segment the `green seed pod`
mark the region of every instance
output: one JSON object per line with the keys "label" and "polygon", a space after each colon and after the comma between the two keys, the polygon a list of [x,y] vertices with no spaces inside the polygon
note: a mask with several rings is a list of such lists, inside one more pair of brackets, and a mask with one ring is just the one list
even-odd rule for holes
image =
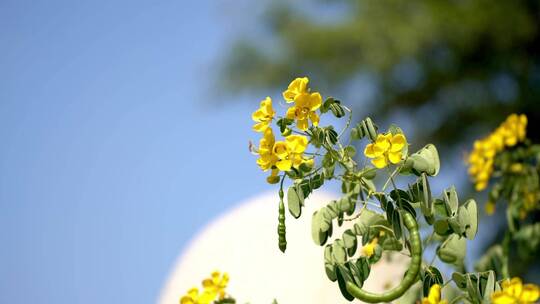
{"label": "green seed pod", "polygon": [[280,250],[284,253],[286,249],[287,244],[286,240],[286,236],[285,215],[285,208],[284,204],[283,199],[280,199],[279,205],[278,226],[277,230],[278,234],[278,245]]}
{"label": "green seed pod", "polygon": [[408,229],[410,238],[410,247],[411,261],[408,269],[403,279],[399,285],[388,291],[378,294],[366,291],[362,289],[352,281],[346,281],[346,288],[349,293],[356,298],[362,301],[369,303],[390,302],[402,296],[417,280],[422,260],[422,248],[421,241],[416,220],[409,212],[402,212],[403,222],[406,228]]}

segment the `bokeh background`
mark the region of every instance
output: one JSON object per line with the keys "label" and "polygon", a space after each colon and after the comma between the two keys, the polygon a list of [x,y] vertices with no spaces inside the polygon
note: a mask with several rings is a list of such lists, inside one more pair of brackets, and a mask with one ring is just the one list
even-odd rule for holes
{"label": "bokeh background", "polygon": [[[395,121],[407,132],[414,150],[429,141],[438,145],[443,160],[441,185],[453,183],[482,202],[482,195],[473,194],[462,161],[473,140],[491,130],[510,113],[517,112],[529,115],[529,137],[538,140],[540,115],[540,5],[538,1],[487,0],[451,1],[344,0],[338,1],[208,1],[27,1],[1,0],[0,11],[0,303],[153,303],[175,259],[190,239],[206,223],[241,200],[269,189],[248,151],[248,141],[258,139],[251,129],[250,114],[267,94],[276,98],[293,77],[307,75],[324,96],[332,95],[353,106],[357,120],[369,114],[382,126]],[[479,253],[498,235],[481,227],[478,242],[471,251]],[[496,228],[504,222],[502,213],[481,221]]]}

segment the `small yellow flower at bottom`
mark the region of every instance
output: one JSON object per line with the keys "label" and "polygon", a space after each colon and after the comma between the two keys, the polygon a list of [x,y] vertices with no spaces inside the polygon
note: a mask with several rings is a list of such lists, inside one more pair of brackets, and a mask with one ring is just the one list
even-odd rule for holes
{"label": "small yellow flower at bottom", "polygon": [[372,241],[364,246],[363,245],[362,251],[364,255],[364,256],[369,257],[373,256],[375,252],[375,248],[378,243],[378,238],[374,238]]}
{"label": "small yellow flower at bottom", "polygon": [[181,304],[208,304],[212,302],[215,298],[217,294],[206,291],[201,292],[203,293],[199,293],[199,291],[197,288],[193,288],[188,291],[186,295],[182,296],[179,302]]}
{"label": "small yellow flower at bottom", "polygon": [[433,285],[432,285],[429,291],[428,297],[423,298],[421,303],[424,304],[445,304],[449,303],[445,300],[441,300],[441,287],[439,284],[435,284]]}
{"label": "small yellow flower at bottom", "polygon": [[212,294],[217,295],[219,299],[223,299],[225,296],[225,290],[228,284],[229,280],[229,276],[227,273],[223,273],[223,276],[219,271],[214,271],[211,275],[211,277],[206,279],[202,282],[205,292]]}
{"label": "small yellow flower at bottom", "polygon": [[520,278],[515,277],[510,280],[503,281],[501,285],[502,289],[501,291],[497,291],[492,294],[491,299],[493,304],[531,304],[535,303],[540,297],[540,287],[534,284],[523,284]]}

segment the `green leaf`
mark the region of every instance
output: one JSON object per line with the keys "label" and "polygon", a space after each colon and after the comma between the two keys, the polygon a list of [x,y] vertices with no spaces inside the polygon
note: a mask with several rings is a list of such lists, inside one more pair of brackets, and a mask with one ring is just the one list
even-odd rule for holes
{"label": "green leaf", "polygon": [[333,282],[337,280],[335,265],[334,261],[332,257],[332,245],[326,245],[325,248],[324,252],[325,270],[326,273],[328,278]]}
{"label": "green leaf", "polygon": [[337,101],[332,97],[328,97],[322,104],[320,109],[321,113],[325,113],[330,109],[330,105],[331,105],[337,102],[339,103],[339,101]]}
{"label": "green leaf", "polygon": [[321,225],[324,221],[320,215],[317,211],[313,213],[312,220],[312,238],[315,243],[316,244],[320,246],[324,245],[326,242],[328,238],[328,234],[326,231],[322,231],[321,229]]}
{"label": "green leaf", "polygon": [[400,215],[398,210],[394,209],[392,213],[392,222],[391,222],[395,236],[398,240],[401,239],[402,235],[402,229],[400,219]]}
{"label": "green leaf", "polygon": [[346,249],[344,246],[343,241],[338,239],[332,245],[332,257],[335,262],[335,263],[342,264],[346,262],[347,260],[347,256]]}
{"label": "green leaf", "polygon": [[435,176],[438,174],[440,167],[440,162],[438,152],[435,146],[431,144],[429,144],[417,152],[409,156],[404,163],[401,172],[406,173],[412,172],[419,177],[423,172],[431,176]]}
{"label": "green leaf", "polygon": [[481,293],[483,294],[483,299],[487,304],[491,300],[491,296],[493,293],[495,289],[495,280],[496,282],[495,273],[491,270],[490,270],[487,275],[487,280],[484,288],[481,289]]}
{"label": "green leaf", "polygon": [[[301,194],[302,198],[300,198],[297,192],[296,187],[292,186],[288,188],[287,196],[288,208],[291,215],[296,218],[299,218],[301,214],[301,203],[302,205],[301,200],[303,201],[303,194]],[[301,191],[299,192],[302,193]]]}
{"label": "green leaf", "polygon": [[336,131],[331,127],[328,127],[324,129],[325,138],[327,143],[332,146],[336,144],[338,140],[338,135]]}
{"label": "green leaf", "polygon": [[346,282],[348,281],[352,282],[353,280],[349,272],[349,270],[346,266],[338,264],[336,270],[336,274],[339,287],[340,290],[345,299],[349,300],[347,301],[351,301],[355,298],[347,291],[346,286]]}
{"label": "green leaf", "polygon": [[436,284],[442,285],[443,283],[443,279],[442,275],[439,270],[435,267],[431,266],[429,266],[424,273],[423,284],[423,293],[426,298],[429,294],[430,287]]}
{"label": "green leaf", "polygon": [[351,158],[355,156],[356,154],[356,150],[354,146],[349,146],[351,145],[347,146],[344,149],[345,154]]}
{"label": "green leaf", "polygon": [[458,196],[456,190],[454,186],[452,186],[448,188],[443,192],[443,198],[447,211],[448,214],[452,216],[456,215],[456,213],[458,209],[459,202],[458,201]]}
{"label": "green leaf", "polygon": [[335,117],[340,118],[346,115],[344,108],[340,105],[339,101],[336,101],[329,106],[329,108]]}
{"label": "green leaf", "polygon": [[469,199],[464,205],[464,206],[468,212],[469,217],[465,232],[465,236],[472,241],[475,237],[477,233],[478,227],[478,213],[476,201],[473,199]]}
{"label": "green leaf", "polygon": [[456,234],[452,234],[439,246],[437,250],[437,254],[441,260],[446,263],[455,264],[457,265],[462,263],[464,257],[466,253],[466,239]]}
{"label": "green leaf", "polygon": [[436,220],[434,224],[434,230],[438,235],[442,236],[446,236],[452,233],[452,231],[448,224],[447,220]]}
{"label": "green leaf", "polygon": [[467,285],[467,275],[458,272],[454,272],[452,275],[452,278],[455,283],[457,287],[463,290],[466,289]]}

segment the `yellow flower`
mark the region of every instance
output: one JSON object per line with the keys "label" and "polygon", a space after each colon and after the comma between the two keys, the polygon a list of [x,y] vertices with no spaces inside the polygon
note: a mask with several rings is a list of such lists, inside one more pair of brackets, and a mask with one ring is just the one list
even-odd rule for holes
{"label": "yellow flower", "polygon": [[538,285],[532,284],[527,284],[523,285],[520,278],[515,277],[510,280],[506,280],[501,284],[502,288],[502,291],[497,291],[492,294],[491,299],[493,304],[531,304],[536,302],[540,297],[540,289]]}
{"label": "yellow flower", "polygon": [[211,277],[203,280],[202,284],[206,293],[213,294],[215,299],[216,295],[221,301],[225,296],[225,290],[228,284],[229,280],[229,276],[227,273],[223,273],[223,276],[219,271],[214,271],[211,275]]}
{"label": "yellow flower", "polygon": [[304,78],[297,78],[292,81],[289,85],[287,89],[283,92],[283,96],[287,103],[293,102],[298,95],[302,94],[307,93],[307,85],[309,81],[310,80],[306,77],[302,77]]}
{"label": "yellow flower", "polygon": [[252,114],[252,119],[257,123],[253,126],[253,130],[257,132],[264,132],[269,126],[275,114],[275,112],[272,106],[272,101],[270,97],[266,97],[260,104],[260,108]]}
{"label": "yellow flower", "polygon": [[297,127],[302,130],[308,130],[308,119],[311,120],[313,125],[316,126],[318,125],[320,119],[318,115],[315,111],[321,107],[322,103],[322,96],[317,92],[313,93],[302,93],[297,95],[294,99],[295,105],[289,108],[286,114],[286,118],[293,119],[297,121]]}
{"label": "yellow flower", "polygon": [[435,284],[433,285],[432,285],[429,291],[428,297],[423,298],[422,303],[423,304],[444,304],[449,303],[445,300],[441,300],[441,287],[439,284]]}
{"label": "yellow flower", "polygon": [[263,137],[260,141],[258,149],[256,152],[260,155],[259,159],[257,159],[257,163],[262,170],[266,171],[270,169],[275,165],[278,160],[277,156],[273,153],[273,149],[275,142],[275,138],[273,132],[271,128],[267,128],[264,132]]}
{"label": "yellow flower", "polygon": [[367,145],[364,151],[365,156],[369,158],[373,158],[371,161],[374,166],[380,169],[386,167],[389,163],[396,164],[400,162],[403,156],[403,150],[406,146],[407,142],[405,136],[401,134],[392,135],[390,132],[386,134],[379,134],[375,142]]}
{"label": "yellow flower", "polygon": [[285,141],[280,141],[275,143],[273,147],[273,153],[278,159],[275,165],[279,170],[284,171],[289,171],[293,167],[297,168],[304,162],[309,162],[309,160],[303,158],[303,154],[306,149],[308,144],[308,140],[305,136],[297,135],[291,135],[286,137]]}
{"label": "yellow flower", "polygon": [[523,141],[526,135],[527,117],[523,114],[519,115],[515,114],[511,114],[501,125],[496,132],[500,133],[503,136],[505,145],[510,147],[516,145],[518,142]]}
{"label": "yellow flower", "polygon": [[[511,114],[494,132],[482,139],[475,141],[473,149],[468,158],[469,168],[468,172],[475,184],[475,188],[478,192],[486,188],[493,171],[493,164],[496,154],[501,151],[506,147],[511,147],[524,140],[526,133],[527,117],[524,115]],[[510,168],[513,170],[517,169],[517,165]]]}
{"label": "yellow flower", "polygon": [[494,214],[495,210],[495,203],[491,201],[488,201],[485,205],[485,210],[486,214],[490,215]]}
{"label": "yellow flower", "polygon": [[363,245],[362,251],[364,255],[364,256],[369,257],[373,256],[373,255],[375,252],[375,248],[378,242],[378,238],[374,238],[372,241],[364,246]]}
{"label": "yellow flower", "polygon": [[188,291],[186,295],[182,296],[179,302],[181,304],[208,304],[212,302],[215,298],[217,294],[206,291],[201,292],[203,293],[199,293],[199,291],[197,288],[193,288]]}

